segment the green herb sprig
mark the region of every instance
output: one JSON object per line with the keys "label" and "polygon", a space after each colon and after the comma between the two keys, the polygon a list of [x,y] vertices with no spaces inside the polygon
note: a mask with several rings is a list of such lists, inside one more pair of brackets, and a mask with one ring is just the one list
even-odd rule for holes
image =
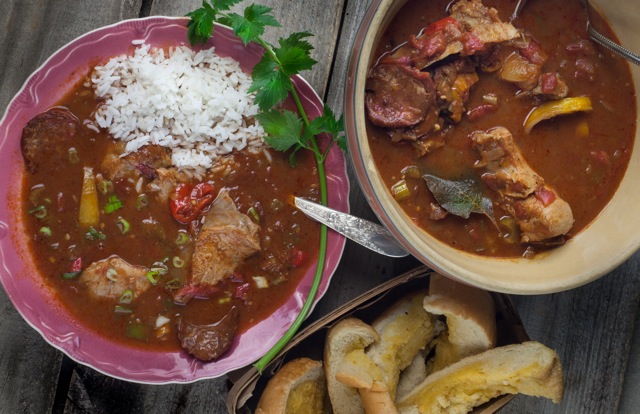
{"label": "green herb sprig", "polygon": [[[255,101],[261,111],[256,117],[266,132],[265,142],[276,151],[290,151],[290,163],[295,166],[295,154],[301,149],[311,150],[315,156],[318,172],[321,203],[326,205],[328,198],[326,173],[324,162],[331,148],[335,144],[345,150],[343,117],[337,118],[328,106],[324,105],[323,114],[310,121],[291,78],[304,70],[310,70],[316,62],[311,56],[312,46],[307,39],[313,35],[308,32],[294,32],[286,38],[280,38],[276,46],[265,41],[262,37],[267,26],[280,27],[269,7],[253,4],[244,9],[243,15],[230,12],[230,8],[244,0],[203,0],[202,7],[188,14],[191,19],[188,24],[188,39],[193,44],[204,43],[213,35],[214,21],[228,26],[247,45],[253,41],[266,49],[260,61],[252,70],[252,85],[248,91],[255,94]],[[317,293],[322,277],[326,257],[327,243],[327,226],[321,226],[318,262],[311,290],[299,314],[287,332],[254,366],[261,372],[284,346],[290,341],[307,317]],[[296,104],[297,113],[282,107],[282,103],[290,95]],[[326,134],[330,139],[325,149],[321,150],[316,137],[321,134]]]}

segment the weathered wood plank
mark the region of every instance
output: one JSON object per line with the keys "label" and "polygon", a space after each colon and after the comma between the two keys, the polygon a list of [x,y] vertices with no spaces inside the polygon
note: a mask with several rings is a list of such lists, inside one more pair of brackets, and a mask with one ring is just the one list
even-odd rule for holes
{"label": "weathered wood plank", "polygon": [[634,332],[640,292],[637,280],[640,263],[640,255],[636,254],[619,268],[595,282],[573,290],[551,295],[513,298],[531,338],[539,341],[557,350],[564,364],[566,392],[562,404],[555,406],[546,401],[518,397],[506,408],[504,412],[573,413],[590,413],[617,412],[624,383],[629,351]]}

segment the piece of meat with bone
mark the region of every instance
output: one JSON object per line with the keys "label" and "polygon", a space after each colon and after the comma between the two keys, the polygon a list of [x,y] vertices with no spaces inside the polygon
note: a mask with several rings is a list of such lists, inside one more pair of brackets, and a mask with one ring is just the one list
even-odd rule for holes
{"label": "piece of meat with bone", "polygon": [[203,218],[204,221],[196,239],[194,253],[192,259],[192,283],[204,285],[215,285],[224,278],[230,275],[244,260],[260,250],[259,226],[253,222],[249,216],[239,212],[235,204],[229,195],[227,189],[222,189]]}
{"label": "piece of meat with bone", "polygon": [[419,69],[423,69],[454,54],[469,56],[481,51],[485,51],[488,45],[506,42],[519,36],[519,31],[509,23],[501,21],[496,9],[484,6],[480,0],[459,0],[453,4],[450,10],[450,17],[437,21],[428,26],[417,36],[411,37],[407,43],[397,48],[394,52],[382,59],[382,62],[393,62],[411,65]]}
{"label": "piece of meat with bone", "polygon": [[372,69],[366,84],[366,95],[365,102],[369,118],[373,124],[384,127],[393,128],[400,128],[413,126],[423,121],[429,112],[434,112],[436,103],[435,92],[435,87],[428,73],[421,72],[409,67],[398,65],[378,65]]}
{"label": "piece of meat with bone", "polygon": [[93,263],[86,268],[80,276],[79,280],[88,290],[93,296],[104,298],[118,299],[125,291],[130,290],[135,298],[150,288],[151,284],[147,277],[148,268],[131,264],[118,256],[114,255],[102,260]]}
{"label": "piece of meat with bone", "polygon": [[81,125],[77,117],[65,107],[54,107],[44,112],[37,115],[29,121],[23,130],[21,138],[21,150],[27,169],[30,173],[34,173],[38,170],[40,166],[56,163],[68,162],[71,148],[63,143],[77,134]]}
{"label": "piece of meat with bone", "polygon": [[138,151],[122,156],[124,145],[119,143],[110,148],[110,150],[105,155],[101,164],[102,171],[109,180],[136,179],[141,175],[149,179],[157,178],[157,169],[171,166],[171,159],[170,150],[162,146],[152,144],[141,147]]}
{"label": "piece of meat with bone", "polygon": [[482,180],[494,193],[493,201],[514,217],[520,229],[522,242],[539,242],[566,234],[573,225],[574,221],[570,206],[550,187],[545,184],[543,179],[529,166],[516,144],[511,133],[506,128],[498,127],[485,131],[474,131],[470,136],[473,148],[477,151],[480,157],[475,166],[483,170]]}

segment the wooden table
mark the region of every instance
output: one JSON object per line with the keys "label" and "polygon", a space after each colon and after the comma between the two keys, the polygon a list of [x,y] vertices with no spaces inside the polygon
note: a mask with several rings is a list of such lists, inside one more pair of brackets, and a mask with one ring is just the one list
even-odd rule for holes
{"label": "wooden table", "polygon": [[[564,365],[566,393],[561,404],[555,405],[545,400],[519,396],[502,411],[510,413],[589,413],[640,412],[638,372],[640,365],[636,332],[640,284],[635,280],[639,272],[640,257],[636,254],[619,268],[600,280],[572,291],[549,295],[514,298],[530,337],[558,350]],[[111,413],[120,412],[151,413],[188,412],[224,413],[228,382],[225,378],[205,380],[192,384],[155,386],[130,383],[105,376],[74,362],[46,343],[16,312],[4,292],[0,290],[0,412]],[[29,74],[61,46],[90,30],[125,19],[156,15],[180,16],[200,6],[201,0],[1,0],[0,6],[0,98],[2,112]],[[296,31],[312,31],[316,36],[310,40],[315,48],[313,56],[319,63],[305,77],[336,112],[341,113],[346,69],[354,36],[371,0],[260,0],[261,4],[271,6],[284,28],[282,32],[269,32],[269,40]],[[376,255],[348,241],[343,258],[329,290],[310,317],[315,319],[377,284],[418,265],[414,258],[395,260]],[[353,214],[375,220],[350,169],[351,185],[350,205]]]}

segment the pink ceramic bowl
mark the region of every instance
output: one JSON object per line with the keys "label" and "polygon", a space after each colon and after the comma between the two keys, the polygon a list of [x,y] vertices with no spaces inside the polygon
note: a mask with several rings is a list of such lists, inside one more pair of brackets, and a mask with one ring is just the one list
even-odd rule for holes
{"label": "pink ceramic bowl", "polygon": [[[0,124],[0,177],[0,191],[3,201],[0,205],[0,281],[17,310],[34,329],[41,333],[45,340],[75,360],[113,377],[143,383],[176,383],[216,377],[254,362],[267,352],[289,327],[301,309],[310,289],[316,271],[313,267],[307,272],[293,296],[276,312],[236,338],[230,351],[216,362],[204,363],[182,352],[152,352],[129,348],[99,336],[74,320],[56,300],[53,293],[40,277],[30,255],[20,212],[20,198],[22,177],[24,168],[20,150],[20,139],[23,127],[33,116],[49,108],[95,64],[116,55],[133,51],[132,41],[142,39],[154,46],[166,46],[186,43],[186,18],[151,17],[126,21],[92,31],[69,43],[54,54],[30,77],[9,105]],[[226,27],[216,26],[214,36],[205,47],[215,46],[217,53],[237,59],[247,73],[259,60],[263,51],[253,43],[247,47]],[[326,161],[329,191],[329,206],[347,212],[349,187],[345,164],[341,151],[334,147]],[[346,240],[332,232],[329,236],[326,267],[316,301],[324,294],[341,257]],[[305,108],[311,118],[322,114],[322,102],[308,83],[298,77],[295,81]]]}

